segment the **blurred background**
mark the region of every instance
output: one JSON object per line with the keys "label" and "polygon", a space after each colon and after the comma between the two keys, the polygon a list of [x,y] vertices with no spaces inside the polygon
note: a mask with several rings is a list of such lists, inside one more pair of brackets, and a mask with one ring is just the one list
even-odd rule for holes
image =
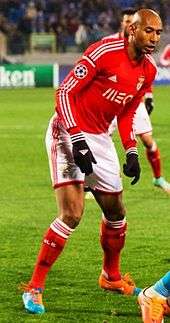
{"label": "blurred background", "polygon": [[164,30],[159,48],[155,56],[157,63],[160,64],[160,55],[166,45],[170,43],[170,0],[119,0],[58,0],[0,0],[0,64],[36,64],[40,62],[44,64],[55,63],[68,65],[72,65],[88,45],[100,39],[104,36],[117,32],[120,26],[121,10],[131,7],[138,9],[141,8],[150,8],[156,10],[160,15],[163,22]]}

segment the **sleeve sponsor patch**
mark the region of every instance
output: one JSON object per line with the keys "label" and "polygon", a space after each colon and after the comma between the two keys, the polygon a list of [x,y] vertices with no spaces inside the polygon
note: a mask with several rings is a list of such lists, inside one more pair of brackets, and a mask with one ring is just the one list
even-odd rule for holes
{"label": "sleeve sponsor patch", "polygon": [[86,66],[82,64],[77,65],[74,69],[74,73],[75,75],[78,79],[82,79],[86,77],[88,73],[88,70]]}

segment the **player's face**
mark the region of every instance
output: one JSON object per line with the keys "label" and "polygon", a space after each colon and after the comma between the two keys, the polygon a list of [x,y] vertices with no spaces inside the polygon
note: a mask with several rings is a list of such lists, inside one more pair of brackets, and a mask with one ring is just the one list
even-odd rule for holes
{"label": "player's face", "polygon": [[159,42],[160,41],[160,37],[162,30],[162,24],[159,18],[160,17],[153,17],[153,16],[147,18],[136,27],[135,35],[135,46],[138,51],[144,54],[150,54],[154,51],[156,46]]}
{"label": "player's face", "polygon": [[125,14],[122,19],[121,26],[121,30],[123,31],[124,37],[128,37],[129,35],[129,27],[131,24],[133,19],[133,15],[129,15]]}

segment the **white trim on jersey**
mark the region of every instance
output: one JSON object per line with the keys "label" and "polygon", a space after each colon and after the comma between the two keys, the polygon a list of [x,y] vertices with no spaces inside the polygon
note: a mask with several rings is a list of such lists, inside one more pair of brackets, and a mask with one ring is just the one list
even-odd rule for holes
{"label": "white trim on jersey", "polygon": [[102,53],[100,53],[94,58],[94,62],[96,60],[101,56],[108,52],[112,51],[116,51],[120,49],[123,49],[124,47],[125,46],[120,46],[115,48],[111,47],[106,50],[100,52]]}
{"label": "white trim on jersey", "polygon": [[109,45],[109,46],[112,45],[119,45],[121,42],[124,46],[124,40],[120,39],[122,40],[117,40],[111,41],[107,43],[105,42],[103,43],[92,51],[89,55],[90,57],[97,53],[100,49]]}
{"label": "white trim on jersey", "polygon": [[[78,81],[73,77],[74,76],[70,77],[66,83],[62,85],[59,91],[59,100],[62,113],[65,123],[67,128],[71,128],[76,126],[76,123],[73,116],[69,100],[69,96],[68,93],[77,85]],[[103,44],[103,43],[89,54],[88,57],[84,55],[82,58],[86,59],[95,69],[95,65],[94,61],[95,61],[101,56],[108,52],[112,51],[116,51],[124,48],[124,40],[118,40],[110,42],[106,43]]]}
{"label": "white trim on jersey", "polygon": [[108,44],[104,44],[97,49],[97,52],[96,50],[92,52],[89,56],[89,57],[95,61],[96,60],[101,56],[110,51],[115,51],[121,49],[125,48],[124,47],[124,41],[120,40],[122,41],[111,42],[111,43],[109,42]]}
{"label": "white trim on jersey", "polygon": [[72,77],[68,80],[68,82],[64,84],[61,88],[59,92],[59,96],[60,104],[62,112],[66,125],[68,128],[75,127],[76,125],[76,123],[73,117],[71,110],[68,94],[76,85],[78,82],[78,80],[77,80]]}
{"label": "white trim on jersey", "polygon": [[92,60],[87,56],[83,55],[82,58],[88,61],[92,66],[93,67],[95,67],[96,66]]}

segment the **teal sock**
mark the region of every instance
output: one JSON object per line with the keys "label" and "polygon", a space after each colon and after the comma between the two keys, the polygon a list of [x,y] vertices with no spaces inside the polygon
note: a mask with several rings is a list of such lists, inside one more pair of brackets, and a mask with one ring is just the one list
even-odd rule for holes
{"label": "teal sock", "polygon": [[138,296],[139,294],[142,290],[141,288],[135,287],[134,290],[133,295]]}
{"label": "teal sock", "polygon": [[157,292],[163,296],[167,298],[168,297],[170,296],[170,271],[166,273],[160,280],[155,283],[155,285],[153,285],[153,289]]}

